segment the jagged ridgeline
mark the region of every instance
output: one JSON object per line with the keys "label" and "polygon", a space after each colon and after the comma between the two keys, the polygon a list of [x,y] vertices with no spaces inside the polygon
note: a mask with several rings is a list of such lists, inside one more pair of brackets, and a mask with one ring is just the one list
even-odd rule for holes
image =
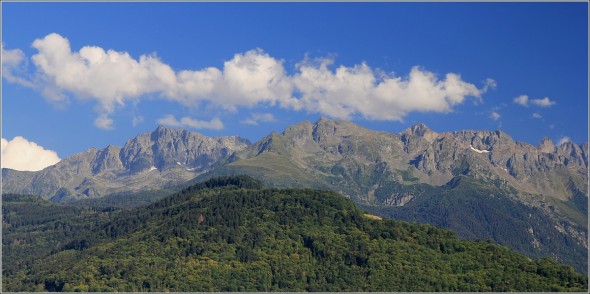
{"label": "jagged ridgeline", "polygon": [[263,184],[245,175],[212,179],[190,187],[147,206],[126,210],[92,209],[57,205],[38,198],[16,195],[3,195],[3,289],[7,291],[588,291],[587,277],[549,259],[532,260],[509,249],[486,241],[461,240],[449,231],[428,225],[381,219],[359,210],[352,201],[333,192],[313,190],[265,188]]}
{"label": "jagged ridgeline", "polygon": [[91,149],[64,159],[55,165],[38,172],[25,172],[2,168],[2,188],[4,193],[31,194],[55,202],[79,206],[131,208],[149,204],[192,184],[220,176],[247,174],[274,188],[309,188],[333,191],[351,199],[360,207],[380,217],[431,224],[454,231],[461,238],[491,240],[533,258],[549,257],[561,263],[572,265],[577,271],[588,273],[588,143],[567,142],[555,145],[545,137],[538,146],[516,141],[500,130],[464,130],[452,132],[436,132],[420,123],[397,134],[370,130],[349,122],[321,118],[315,122],[301,122],[288,127],[281,133],[274,132],[254,143],[238,137],[208,137],[186,130],[161,127],[128,140],[123,147],[109,146],[103,149]]}

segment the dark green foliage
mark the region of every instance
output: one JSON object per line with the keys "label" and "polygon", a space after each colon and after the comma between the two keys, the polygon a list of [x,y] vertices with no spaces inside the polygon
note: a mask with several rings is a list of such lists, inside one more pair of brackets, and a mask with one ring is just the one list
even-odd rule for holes
{"label": "dark green foliage", "polygon": [[150,204],[166,197],[173,193],[173,190],[151,190],[153,191],[130,192],[124,192],[111,194],[100,198],[83,199],[72,203],[70,205],[82,207],[105,207],[128,208],[133,208]]}
{"label": "dark green foliage", "polygon": [[[455,178],[443,187],[434,187],[422,184],[407,186],[393,183],[379,188],[375,193],[376,197],[385,197],[389,195],[399,193],[415,195],[414,199],[403,206],[393,207],[374,206],[359,204],[361,208],[383,217],[429,224],[452,230],[461,238],[485,240],[489,239],[533,258],[538,258],[551,256],[564,263],[571,265],[580,272],[587,273],[587,249],[576,240],[568,235],[560,233],[539,208],[527,206],[509,197],[511,191],[504,191],[497,188],[483,185],[465,175]],[[573,200],[578,202],[582,196]],[[535,240],[539,242],[536,246]]]}
{"label": "dark green foliage", "polygon": [[234,176],[226,176],[210,179],[192,186],[188,188],[188,191],[194,191],[203,189],[207,188],[228,187],[234,187],[246,189],[262,189],[266,186],[262,182],[245,175],[238,175]]}
{"label": "dark green foliage", "polygon": [[[109,212],[106,217],[62,239],[62,248],[48,252],[39,253],[37,262],[16,266],[19,257],[12,254],[5,255],[4,266],[12,269],[3,273],[4,289],[10,291],[313,291],[587,291],[587,277],[549,259],[531,260],[504,247],[487,242],[461,240],[449,231],[431,226],[390,220],[373,220],[366,217],[351,201],[332,192],[312,190],[282,189],[261,189],[262,185],[249,178],[232,177],[212,180],[184,190],[150,205],[126,211]],[[5,236],[11,239],[23,229],[35,232],[49,240],[55,240],[56,230],[42,230],[44,224],[17,227]],[[93,222],[102,212],[93,212],[82,218],[80,208],[59,207],[75,212],[63,215],[64,221]],[[12,214],[12,219],[24,219],[23,210],[14,212],[13,196],[8,203],[5,213]],[[12,252],[21,245],[7,242],[3,246]],[[9,220],[4,226],[12,226]]]}
{"label": "dark green foliage", "polygon": [[[27,269],[32,267],[35,261],[61,250],[67,245],[75,247],[85,247],[89,244],[80,243],[76,245],[73,241],[81,231],[89,231],[101,222],[108,221],[111,215],[115,210],[111,208],[82,208],[59,205],[42,199],[37,196],[25,195],[2,194],[2,237],[3,277],[25,274]],[[4,287],[11,287],[12,280],[3,279]]]}

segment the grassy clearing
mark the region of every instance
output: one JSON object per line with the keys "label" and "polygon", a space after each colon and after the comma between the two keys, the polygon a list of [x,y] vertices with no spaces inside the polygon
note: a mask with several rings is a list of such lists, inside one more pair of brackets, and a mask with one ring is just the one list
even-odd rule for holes
{"label": "grassy clearing", "polygon": [[366,214],[363,214],[364,217],[375,220],[382,220],[382,218],[378,216],[370,214],[364,213]]}

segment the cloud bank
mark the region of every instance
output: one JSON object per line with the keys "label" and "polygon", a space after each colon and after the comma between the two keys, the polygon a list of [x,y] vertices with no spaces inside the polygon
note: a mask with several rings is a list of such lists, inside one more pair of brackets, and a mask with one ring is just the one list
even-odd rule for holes
{"label": "cloud bank", "polygon": [[61,161],[56,152],[45,149],[34,142],[29,141],[21,136],[17,136],[10,141],[9,141],[1,137],[1,164],[2,168],[9,168],[22,171],[38,171],[55,164]]}
{"label": "cloud bank", "polygon": [[[487,90],[496,86],[492,79],[487,79],[481,89],[463,80],[459,74],[447,73],[442,78],[416,65],[407,76],[403,77],[373,69],[364,63],[348,67],[342,65],[334,68],[334,60],[330,58],[310,60],[306,58],[295,66],[293,73],[287,73],[282,60],[272,57],[260,48],[236,54],[220,68],[211,67],[194,70],[175,70],[163,62],[154,54],[142,55],[137,59],[122,51],[108,50],[95,46],[86,46],[77,51],[73,51],[68,40],[59,34],[53,33],[34,41],[32,46],[39,51],[31,59],[36,68],[36,73],[42,85],[40,90],[50,101],[60,104],[70,96],[76,99],[96,101],[97,117],[94,124],[100,129],[114,129],[114,122],[111,117],[115,111],[130,102],[137,102],[145,97],[171,100],[189,107],[197,107],[204,104],[228,111],[265,105],[326,115],[340,119],[362,117],[368,119],[401,121],[409,112],[427,112],[448,113],[471,96],[478,102]],[[175,123],[202,125],[180,120]],[[17,51],[15,59],[21,58]]]}

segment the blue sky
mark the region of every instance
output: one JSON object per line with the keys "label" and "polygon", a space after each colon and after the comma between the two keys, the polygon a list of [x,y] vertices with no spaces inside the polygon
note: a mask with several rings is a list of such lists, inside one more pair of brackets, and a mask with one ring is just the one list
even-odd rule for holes
{"label": "blue sky", "polygon": [[290,125],[303,120],[315,121],[321,116],[350,120],[368,128],[397,133],[416,123],[424,123],[437,132],[471,129],[503,130],[515,139],[537,145],[545,135],[557,142],[566,137],[577,143],[588,142],[588,3],[2,3],[2,112],[3,164],[6,147],[19,135],[29,147],[54,151],[60,159],[92,147],[103,148],[110,144],[122,146],[127,139],[156,128],[158,124],[182,127],[210,136],[240,135],[254,142],[274,130],[280,132]]}

